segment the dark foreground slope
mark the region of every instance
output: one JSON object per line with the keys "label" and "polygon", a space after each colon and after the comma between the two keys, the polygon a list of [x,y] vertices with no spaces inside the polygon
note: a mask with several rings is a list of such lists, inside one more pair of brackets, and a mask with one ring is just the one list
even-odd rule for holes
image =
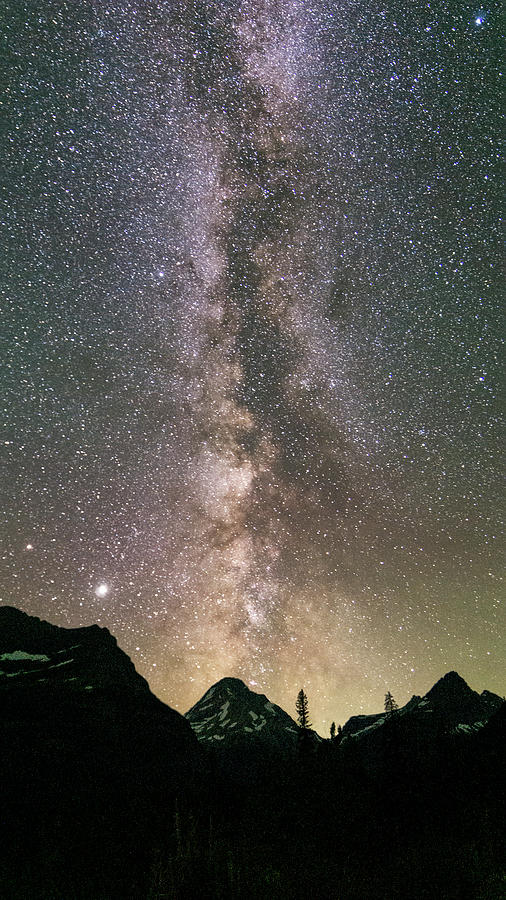
{"label": "dark foreground slope", "polygon": [[0,897],[82,897],[134,896],[142,891],[154,846],[173,818],[176,799],[193,795],[201,777],[202,755],[187,720],[157,699],[108,631],[95,626],[76,629],[60,629],[7,606],[0,608],[0,763],[2,776]]}

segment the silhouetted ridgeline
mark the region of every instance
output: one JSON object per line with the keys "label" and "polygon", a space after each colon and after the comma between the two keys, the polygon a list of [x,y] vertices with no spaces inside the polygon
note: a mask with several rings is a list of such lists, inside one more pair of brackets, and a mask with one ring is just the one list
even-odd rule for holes
{"label": "silhouetted ridgeline", "polygon": [[309,730],[305,735],[287,713],[234,677],[220,680],[184,717],[157,700],[107,630],[99,628],[61,629],[9,607],[0,607],[0,761],[2,769],[0,897],[102,900],[109,898],[305,898],[310,895],[358,900],[365,898],[502,898],[505,874],[503,836],[506,831],[502,791],[506,704],[494,694],[473,692],[456,672],[448,673],[423,697],[414,697],[399,710],[351,718],[334,740],[324,740]]}

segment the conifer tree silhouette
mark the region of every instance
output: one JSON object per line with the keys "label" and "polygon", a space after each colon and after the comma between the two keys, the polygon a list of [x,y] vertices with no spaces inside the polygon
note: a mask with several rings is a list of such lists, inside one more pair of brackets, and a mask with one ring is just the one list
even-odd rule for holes
{"label": "conifer tree silhouette", "polygon": [[390,691],[388,691],[385,696],[384,708],[386,713],[391,714],[398,709],[398,705]]}
{"label": "conifer tree silhouette", "polygon": [[296,702],[297,721],[301,729],[307,730],[312,727],[309,718],[308,701],[307,696],[302,688],[301,688],[298,694]]}

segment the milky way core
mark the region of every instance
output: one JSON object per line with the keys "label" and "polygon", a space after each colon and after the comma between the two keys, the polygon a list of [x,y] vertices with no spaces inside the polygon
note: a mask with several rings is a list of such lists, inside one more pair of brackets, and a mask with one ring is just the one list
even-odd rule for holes
{"label": "milky way core", "polygon": [[293,713],[296,694],[303,685],[318,729],[361,711],[377,711],[388,689],[402,703],[454,668],[476,688],[503,691],[499,464],[500,448],[499,105],[499,4],[483,13],[469,6],[382,4],[291,0],[206,0],[63,4],[49,1],[42,12],[26,1],[8,5],[3,17],[8,38],[6,251],[2,281],[6,315],[4,535],[1,599],[61,625],[102,624],[110,629],[161,698],[183,712],[220,676],[239,676]]}

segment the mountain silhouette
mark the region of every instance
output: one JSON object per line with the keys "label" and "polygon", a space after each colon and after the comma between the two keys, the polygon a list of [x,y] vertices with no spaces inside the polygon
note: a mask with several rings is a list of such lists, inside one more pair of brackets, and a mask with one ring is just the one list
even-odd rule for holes
{"label": "mountain silhouette", "polygon": [[[145,836],[155,831],[180,795],[200,789],[204,768],[201,750],[185,717],[158,700],[108,630],[97,626],[72,629],[60,628],[11,607],[0,607],[0,766],[2,773],[2,822],[5,827],[0,839],[5,856],[4,882],[14,881],[23,897],[20,885],[26,879],[26,896],[43,896],[48,856],[60,870],[62,880],[78,886],[83,878],[92,896],[101,896],[108,877],[112,888],[125,886],[124,877],[135,881],[137,868],[145,867]],[[125,852],[139,861],[122,871]],[[97,884],[89,873],[96,873]]]}
{"label": "mountain silhouette", "polygon": [[506,704],[492,692],[475,693],[456,672],[448,672],[423,697],[415,696],[396,712],[350,717],[339,740],[323,740],[313,732],[302,742],[300,727],[284,710],[236,678],[222,678],[183,716],[158,700],[108,630],[97,626],[69,629],[58,627],[11,607],[0,607],[0,762],[2,777],[0,812],[0,877],[2,900],[72,898],[76,900],[125,900],[175,898],[301,900],[312,894],[350,900],[403,900],[407,896],[445,897],[454,900],[500,895],[505,821],[501,790],[506,722]]}
{"label": "mountain silhouette", "polygon": [[198,739],[203,742],[218,742],[224,746],[228,745],[238,737],[250,736],[254,739],[265,739],[272,743],[284,746],[295,744],[299,729],[294,720],[283,710],[264,695],[251,691],[244,682],[236,678],[226,677],[215,683],[185,715]]}

